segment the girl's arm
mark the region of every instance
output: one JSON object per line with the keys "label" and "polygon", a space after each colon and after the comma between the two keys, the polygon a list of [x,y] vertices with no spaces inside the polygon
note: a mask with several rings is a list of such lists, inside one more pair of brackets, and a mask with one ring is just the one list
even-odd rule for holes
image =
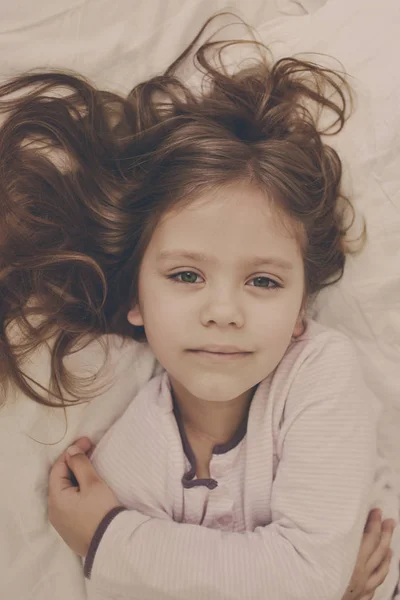
{"label": "girl's arm", "polygon": [[100,526],[87,555],[85,569],[92,586],[110,594],[117,593],[142,600],[201,600],[283,599],[288,600],[339,600],[343,597],[355,563],[367,514],[376,464],[376,412],[362,379],[352,346],[343,345],[336,375],[332,377],[331,361],[311,360],[302,367],[288,395],[285,420],[281,429],[280,461],[273,488],[272,503],[273,522],[252,532],[228,533],[188,524],[179,524],[168,520],[149,518],[134,510],[119,512],[104,529]]}
{"label": "girl's arm", "polygon": [[[69,458],[67,453],[62,454],[52,468],[49,484],[49,519],[66,543],[80,556],[86,556],[92,539],[92,547],[97,546],[94,537],[101,534],[108,520],[126,508],[119,505],[118,499],[109,487],[97,474],[86,453],[90,453],[94,449],[88,438],[80,438],[70,450],[78,451],[79,454]],[[380,511],[372,510],[366,525],[353,574],[342,600],[371,600],[377,587],[385,580],[390,569],[390,548],[394,525],[389,518],[381,524]],[[71,470],[76,473],[78,488],[71,482]],[[95,597],[99,597],[97,589]],[[92,583],[88,581],[89,589]],[[132,600],[130,589],[128,593]],[[109,517],[104,519],[104,514]],[[388,592],[385,597],[390,597]]]}

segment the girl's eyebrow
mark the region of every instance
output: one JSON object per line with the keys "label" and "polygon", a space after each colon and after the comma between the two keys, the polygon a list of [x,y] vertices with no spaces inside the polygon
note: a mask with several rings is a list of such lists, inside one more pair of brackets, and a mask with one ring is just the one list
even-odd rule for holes
{"label": "girl's eyebrow", "polygon": [[[217,258],[198,252],[190,252],[183,250],[165,250],[158,253],[157,257],[157,261],[172,259],[182,258],[199,262],[208,263],[212,263],[214,264],[218,262]],[[285,270],[291,270],[294,268],[293,264],[284,259],[276,257],[265,257],[255,256],[253,257],[246,258],[241,261],[241,265],[246,266],[259,266],[266,265],[275,266]]]}

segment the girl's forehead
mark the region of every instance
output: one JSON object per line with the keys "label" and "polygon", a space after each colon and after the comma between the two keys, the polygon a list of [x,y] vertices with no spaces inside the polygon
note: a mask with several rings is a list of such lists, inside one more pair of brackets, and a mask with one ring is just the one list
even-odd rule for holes
{"label": "girl's forehead", "polygon": [[256,188],[238,185],[226,187],[208,194],[204,194],[189,202],[179,204],[166,213],[159,223],[154,235],[159,243],[168,242],[170,238],[178,237],[183,240],[205,240],[208,244],[210,240],[218,241],[229,240],[235,238],[238,244],[243,240],[250,244],[271,241],[287,243],[297,243],[299,235],[299,227],[264,193]]}

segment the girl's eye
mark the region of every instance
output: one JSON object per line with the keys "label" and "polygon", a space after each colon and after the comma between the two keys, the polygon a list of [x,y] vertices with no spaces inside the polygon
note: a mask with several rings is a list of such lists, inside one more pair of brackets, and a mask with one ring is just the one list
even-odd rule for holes
{"label": "girl's eye", "polygon": [[[194,272],[188,271],[183,271],[185,272],[181,272],[173,274],[168,276],[168,279],[170,279],[175,282],[180,283],[198,283],[194,280],[200,276]],[[178,278],[181,277],[181,279]]]}
{"label": "girl's eye", "polygon": [[[281,287],[283,287],[273,280],[267,277],[263,276],[259,276],[254,278],[250,281],[257,282],[259,283],[253,285],[252,287],[260,287],[265,288],[269,290],[273,290]],[[272,288],[270,285],[268,284],[272,284]]]}
{"label": "girl's eye", "polygon": [[[185,283],[192,284],[197,283],[196,278],[200,277],[197,273],[190,271],[185,271],[183,272],[176,273],[168,276],[168,278],[175,282],[180,283]],[[251,281],[256,282],[251,287],[259,287],[264,288],[271,291],[278,288],[283,287],[273,280],[267,277],[263,276],[259,276],[252,279]]]}

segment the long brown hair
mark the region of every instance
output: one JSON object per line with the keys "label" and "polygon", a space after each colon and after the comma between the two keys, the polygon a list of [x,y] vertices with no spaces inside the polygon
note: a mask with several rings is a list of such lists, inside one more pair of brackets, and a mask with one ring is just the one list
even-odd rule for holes
{"label": "long brown hair", "polygon": [[[262,187],[283,214],[300,227],[304,235],[303,252],[306,294],[310,298],[342,277],[346,253],[353,252],[345,237],[355,218],[353,206],[341,193],[341,162],[335,150],[324,143],[320,134],[335,134],[344,127],[352,94],[343,74],[297,58],[284,58],[274,63],[268,59],[267,48],[256,40],[244,42],[257,49],[257,61],[230,74],[224,64],[223,51],[244,41],[221,42],[209,39],[194,53],[195,63],[204,76],[202,89],[193,92],[177,75],[212,19],[207,21],[195,39],[166,72],[134,87],[127,97],[97,89],[85,77],[69,72],[29,72],[0,86],[0,112],[6,115],[0,134],[0,380],[4,388],[11,381],[36,402],[53,406],[66,406],[65,390],[75,402],[82,399],[82,381],[69,372],[62,361],[66,355],[102,334],[115,333],[145,342],[144,330],[129,325],[125,314],[137,298],[138,272],[144,252],[161,216],[175,204],[186,202],[213,188],[241,180]],[[23,369],[24,359],[42,344],[51,342],[51,388],[40,393]],[[330,125],[322,131],[319,123],[321,112],[332,114]],[[350,225],[345,223],[348,211],[353,215]],[[17,336],[10,333],[16,323],[19,327]]]}

